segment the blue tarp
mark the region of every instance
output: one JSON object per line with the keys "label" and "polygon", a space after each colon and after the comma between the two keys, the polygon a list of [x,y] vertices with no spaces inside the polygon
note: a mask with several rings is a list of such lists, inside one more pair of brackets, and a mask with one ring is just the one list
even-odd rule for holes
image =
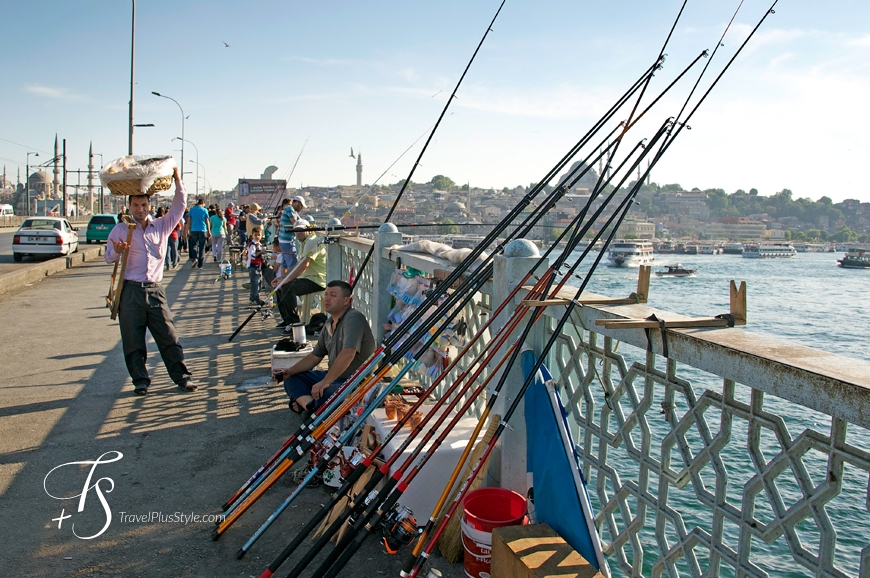
{"label": "blue tarp", "polygon": [[[545,384],[552,379],[546,367],[542,365],[524,396],[527,439],[527,469],[533,474],[534,504],[536,522],[548,524],[575,550],[605,575],[609,574],[606,567],[602,572],[600,565],[603,560],[598,539],[590,534],[590,528],[594,528],[593,520],[590,509],[584,481],[581,474],[562,405],[557,395],[551,395]],[[533,351],[527,350],[522,353],[521,362],[524,376],[527,380],[537,360]]]}

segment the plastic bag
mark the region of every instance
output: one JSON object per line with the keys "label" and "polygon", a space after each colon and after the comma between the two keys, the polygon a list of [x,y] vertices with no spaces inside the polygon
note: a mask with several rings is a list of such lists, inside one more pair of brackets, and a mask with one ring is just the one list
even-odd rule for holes
{"label": "plastic bag", "polygon": [[101,183],[106,187],[110,181],[141,179],[140,188],[142,195],[146,193],[157,178],[171,177],[176,166],[174,158],[170,156],[150,156],[134,155],[119,158],[109,162],[101,169],[100,174]]}

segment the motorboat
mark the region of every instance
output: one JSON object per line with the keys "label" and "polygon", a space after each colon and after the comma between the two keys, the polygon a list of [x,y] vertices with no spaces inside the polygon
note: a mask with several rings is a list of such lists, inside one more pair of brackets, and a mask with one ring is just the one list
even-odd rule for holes
{"label": "motorboat", "polygon": [[608,257],[612,266],[619,267],[636,267],[651,263],[654,259],[653,244],[649,241],[642,241],[626,240],[614,240],[610,245],[608,253]]}
{"label": "motorboat", "polygon": [[870,255],[864,249],[854,249],[847,252],[845,256],[837,261],[840,267],[847,268],[870,268]]}
{"label": "motorboat", "polygon": [[665,270],[661,271],[656,271],[655,274],[660,277],[695,277],[696,275],[697,269],[690,269],[684,268],[681,264],[677,263],[677,264],[665,266]]}

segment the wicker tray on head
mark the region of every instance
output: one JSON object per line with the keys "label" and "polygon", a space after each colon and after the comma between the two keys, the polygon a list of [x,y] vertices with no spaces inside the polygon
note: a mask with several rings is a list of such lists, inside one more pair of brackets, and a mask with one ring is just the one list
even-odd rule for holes
{"label": "wicker tray on head", "polygon": [[[142,195],[141,188],[141,179],[123,179],[112,181],[106,183],[112,194],[118,196]],[[172,176],[157,178],[145,194],[149,196],[170,189],[173,181]]]}

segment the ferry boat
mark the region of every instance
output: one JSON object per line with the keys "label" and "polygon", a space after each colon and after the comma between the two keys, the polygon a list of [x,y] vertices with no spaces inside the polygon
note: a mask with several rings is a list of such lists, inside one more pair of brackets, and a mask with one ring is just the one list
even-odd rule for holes
{"label": "ferry boat", "polygon": [[656,271],[655,274],[660,277],[694,277],[698,269],[687,269],[678,263],[677,264],[665,266],[665,270],[661,271]]}
{"label": "ferry boat", "polygon": [[797,252],[791,244],[787,243],[763,243],[759,244],[752,244],[744,246],[742,256],[746,258],[790,258],[796,256]]}
{"label": "ferry boat", "polygon": [[648,241],[616,240],[611,243],[608,253],[608,257],[612,265],[616,267],[635,267],[648,264],[654,260],[653,247],[652,243]]}
{"label": "ferry boat", "polygon": [[711,255],[718,254],[719,250],[717,246],[713,243],[698,244],[698,254]]}
{"label": "ferry boat", "polygon": [[670,241],[665,241],[654,247],[656,253],[663,254],[671,254],[675,252],[674,246]]}
{"label": "ferry boat", "polygon": [[864,249],[854,249],[847,252],[845,256],[837,261],[840,267],[847,268],[870,268],[870,255]]}
{"label": "ferry boat", "polygon": [[724,254],[742,255],[744,249],[743,244],[738,242],[731,242],[723,245],[722,252]]}
{"label": "ferry boat", "polygon": [[685,245],[685,253],[688,254],[694,255],[699,253],[699,246],[696,244],[689,244]]}

